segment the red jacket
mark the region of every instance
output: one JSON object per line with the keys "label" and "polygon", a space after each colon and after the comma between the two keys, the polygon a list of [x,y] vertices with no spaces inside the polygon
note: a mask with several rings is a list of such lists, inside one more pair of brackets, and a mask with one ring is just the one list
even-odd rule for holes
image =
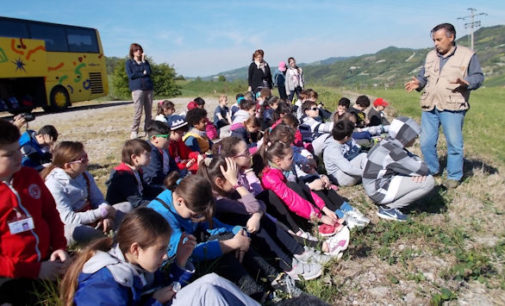
{"label": "red jacket", "polygon": [[[23,167],[14,174],[11,183],[1,182],[0,187],[0,276],[11,278],[38,278],[41,262],[48,259],[50,252],[60,249],[66,250],[66,240],[64,236],[64,226],[56,209],[55,201],[36,170],[27,167]],[[16,234],[10,234],[7,220],[15,214],[14,207],[20,212],[33,218],[35,229]]]}
{"label": "red jacket", "polygon": [[289,210],[306,219],[310,219],[312,215],[314,215],[320,218],[322,215],[321,210],[324,208],[325,204],[323,200],[312,191],[311,194],[318,209],[310,202],[302,197],[293,190],[288,187],[286,183],[286,179],[281,170],[267,166],[263,171],[261,180],[264,188],[271,190],[285,203]]}
{"label": "red jacket", "polygon": [[198,163],[197,163],[199,152],[195,152],[191,151],[189,147],[181,140],[175,142],[170,140],[169,147],[169,154],[175,161],[179,169],[182,170],[187,168],[186,165],[189,159],[194,159],[195,161],[192,166],[188,169],[194,174],[198,169]]}

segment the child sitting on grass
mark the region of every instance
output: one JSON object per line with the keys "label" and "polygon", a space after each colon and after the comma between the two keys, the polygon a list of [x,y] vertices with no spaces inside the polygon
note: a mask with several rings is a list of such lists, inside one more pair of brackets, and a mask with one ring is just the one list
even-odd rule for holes
{"label": "child sitting on grass", "polygon": [[163,100],[158,102],[157,107],[157,114],[155,118],[156,121],[160,121],[166,123],[167,123],[170,118],[170,116],[174,114],[175,112],[175,107],[174,103],[168,100]]}
{"label": "child sitting on grass", "polygon": [[379,206],[378,216],[385,219],[399,221],[406,221],[409,217],[400,211],[400,209],[421,198],[428,194],[433,188],[435,183],[433,178],[429,173],[429,169],[422,159],[408,151],[407,148],[413,145],[421,130],[418,124],[413,119],[406,117],[398,117],[392,121],[387,138],[383,140],[369,151],[363,175],[363,186],[367,195]]}
{"label": "child sitting on grass", "polygon": [[356,124],[358,128],[363,128],[368,125],[369,122],[367,117],[364,111],[370,106],[370,100],[366,95],[362,95],[358,97],[357,98],[355,104],[349,110],[349,112],[354,113],[356,114],[357,120]]}
{"label": "child sitting on grass", "polygon": [[58,138],[58,133],[55,127],[51,125],[45,125],[36,132],[32,130],[28,130],[22,134],[19,140],[19,144],[21,148],[21,152],[23,156],[21,165],[33,168],[40,172],[44,167],[44,165],[49,164],[52,158],[51,151]]}
{"label": "child sitting on grass", "polygon": [[301,108],[303,113],[303,115],[300,120],[301,122],[299,128],[302,134],[303,142],[311,142],[315,139],[321,135],[325,133],[330,133],[333,127],[334,122],[325,122],[320,121],[319,113],[319,109],[316,102],[308,100],[303,103]]}
{"label": "child sitting on grass", "polygon": [[204,154],[209,151],[212,147],[212,142],[207,136],[206,131],[207,117],[207,113],[205,109],[196,108],[189,111],[186,116],[186,120],[191,129],[184,135],[182,139],[189,148],[194,152],[199,152],[200,154]]}
{"label": "child sitting on grass", "polygon": [[157,195],[163,191],[163,189],[150,186],[145,183],[142,178],[143,174],[141,167],[148,165],[150,161],[151,147],[146,141],[139,139],[127,140],[123,147],[121,155],[121,164],[115,167],[111,173],[110,177],[106,183],[107,187],[106,200],[109,204],[114,204],[122,202],[129,202],[134,207],[145,206]]}
{"label": "child sitting on grass", "polygon": [[193,152],[185,143],[182,139],[184,134],[187,132],[188,125],[184,118],[177,115],[173,115],[168,123],[170,130],[170,138],[168,150],[171,158],[175,160],[175,161],[182,177],[186,175],[188,171],[194,174],[198,169],[198,165],[200,161],[205,157],[198,152]]}
{"label": "child sitting on grass", "polygon": [[235,285],[213,273],[200,278],[188,285],[190,279],[196,270],[188,260],[195,246],[195,238],[189,235],[180,238],[178,250],[175,258],[175,262],[171,263],[166,272],[161,269],[168,258],[166,252],[171,236],[171,228],[163,217],[151,209],[147,208],[139,208],[126,216],[119,229],[115,241],[110,238],[104,238],[97,241],[81,252],[70,268],[61,284],[61,299],[64,305],[160,305],[168,303],[172,305],[223,305],[228,304],[257,305],[254,301],[243,293]]}
{"label": "child sitting on grass", "polygon": [[368,118],[369,122],[368,126],[389,126],[390,124],[386,117],[385,113],[384,112],[385,108],[390,104],[382,98],[377,98],[374,102],[372,107],[368,113]]}
{"label": "child sitting on grass", "polygon": [[143,179],[146,184],[156,188],[163,189],[163,181],[170,171],[178,171],[178,168],[173,158],[170,157],[168,150],[170,131],[169,126],[165,123],[154,120],[148,129],[149,145],[151,146],[150,157],[150,163],[142,167],[143,175]]}
{"label": "child sitting on grass", "polygon": [[54,280],[64,272],[69,260],[68,255],[65,251],[66,243],[63,226],[53,198],[35,169],[21,166],[22,157],[18,142],[20,135],[18,128],[5,120],[0,118],[0,193],[0,302],[15,305],[33,305],[37,302],[37,297],[31,293],[34,289],[43,287],[39,280]]}
{"label": "child sitting on grass", "polygon": [[87,170],[89,160],[83,144],[79,142],[63,141],[56,146],[53,155],[53,162],[40,173],[55,200],[60,217],[64,224],[65,236],[69,245],[76,243],[85,244],[94,239],[102,237],[118,226],[124,214],[131,210],[131,204],[127,202],[110,205],[106,202],[93,177]]}
{"label": "child sitting on grass", "polygon": [[213,118],[214,124],[218,130],[223,127],[227,125],[231,124],[231,116],[228,106],[227,108],[228,97],[225,95],[221,95],[218,101],[218,105],[215,109]]}
{"label": "child sitting on grass", "polygon": [[360,182],[362,177],[364,168],[367,158],[366,153],[361,153],[351,158],[346,157],[353,151],[353,144],[351,136],[354,129],[354,123],[349,120],[344,119],[336,122],[330,136],[329,134],[324,141],[322,152],[325,168],[330,178],[336,183],[341,186],[351,186]]}

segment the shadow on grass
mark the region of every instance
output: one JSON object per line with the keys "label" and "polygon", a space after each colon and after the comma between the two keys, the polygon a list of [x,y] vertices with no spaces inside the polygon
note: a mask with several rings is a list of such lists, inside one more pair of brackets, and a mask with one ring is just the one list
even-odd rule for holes
{"label": "shadow on grass", "polygon": [[[478,170],[482,169],[483,173],[487,175],[491,175],[494,174],[499,173],[498,169],[480,160],[476,159],[466,159],[465,157],[463,167],[463,180],[473,176],[474,170]],[[446,170],[447,159],[447,155],[445,155],[440,158],[440,168],[441,174],[445,168]]]}
{"label": "shadow on grass", "polygon": [[412,213],[421,214],[419,213],[438,214],[443,213],[447,211],[447,200],[444,196],[447,190],[444,186],[436,185],[433,189],[427,196],[412,203],[408,208],[404,209],[404,212],[408,213]]}

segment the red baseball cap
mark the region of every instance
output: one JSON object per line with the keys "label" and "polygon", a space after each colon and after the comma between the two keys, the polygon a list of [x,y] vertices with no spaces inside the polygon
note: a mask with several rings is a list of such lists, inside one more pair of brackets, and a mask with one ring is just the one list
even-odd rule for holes
{"label": "red baseball cap", "polygon": [[197,103],[194,101],[190,101],[187,106],[187,109],[190,110],[198,107]]}
{"label": "red baseball cap", "polygon": [[373,103],[374,107],[381,106],[387,107],[390,104],[382,98],[377,98]]}

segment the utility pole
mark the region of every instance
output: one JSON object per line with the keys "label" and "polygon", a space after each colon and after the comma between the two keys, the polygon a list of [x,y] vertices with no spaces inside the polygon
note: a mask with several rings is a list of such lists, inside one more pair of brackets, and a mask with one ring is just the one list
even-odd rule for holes
{"label": "utility pole", "polygon": [[470,30],[471,45],[470,47],[473,51],[474,49],[474,29],[475,29],[481,26],[481,21],[479,20],[475,20],[475,17],[480,16],[487,16],[487,14],[483,12],[476,14],[477,9],[473,8],[468,8],[469,12],[470,10],[470,14],[469,16],[461,17],[456,18],[459,20],[467,21],[465,20],[470,20],[470,22],[465,23],[465,29],[469,28]]}

